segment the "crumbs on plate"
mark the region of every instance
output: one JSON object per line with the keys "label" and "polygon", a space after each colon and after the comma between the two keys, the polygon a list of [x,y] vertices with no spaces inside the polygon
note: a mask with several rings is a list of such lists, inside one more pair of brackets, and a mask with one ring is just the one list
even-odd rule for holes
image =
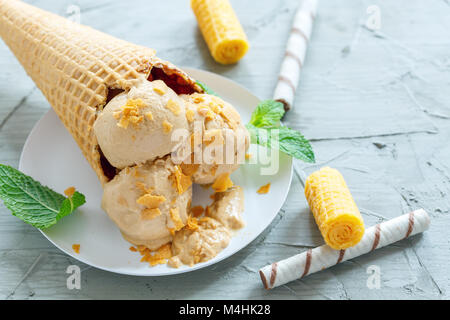
{"label": "crumbs on plate", "polygon": [[80,244],[73,244],[72,247],[73,251],[78,254],[80,253]]}
{"label": "crumbs on plate", "polygon": [[258,194],[267,194],[270,190],[271,183],[269,183],[265,185],[260,187],[257,191]]}

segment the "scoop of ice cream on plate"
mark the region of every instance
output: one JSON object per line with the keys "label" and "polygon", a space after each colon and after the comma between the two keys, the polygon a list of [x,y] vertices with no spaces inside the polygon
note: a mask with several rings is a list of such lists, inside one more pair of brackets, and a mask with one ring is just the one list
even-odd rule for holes
{"label": "scoop of ice cream on plate", "polygon": [[189,139],[176,151],[176,159],[183,162],[183,167],[191,173],[193,182],[200,184],[209,184],[214,183],[219,176],[226,174],[230,174],[236,170],[245,160],[245,153],[249,146],[250,142],[249,134],[244,125],[239,114],[232,105],[213,95],[194,93],[196,94],[182,96],[186,103],[186,116],[191,134]]}
{"label": "scoop of ice cream on plate", "polygon": [[135,245],[144,245],[150,249],[156,249],[172,240],[172,236],[186,225],[189,208],[192,197],[192,187],[189,179],[183,179],[179,169],[172,161],[169,155],[166,158],[122,170],[114,179],[105,185],[102,203],[103,208],[120,229],[125,239]]}
{"label": "scoop of ice cream on plate", "polygon": [[226,191],[215,194],[213,203],[207,207],[205,216],[198,219],[196,226],[198,228],[186,228],[177,233],[174,238],[172,244],[172,250],[174,255],[169,261],[169,266],[176,267],[180,266],[181,264],[192,265],[196,263],[208,261],[214,257],[222,250],[227,247],[234,232],[239,229],[243,228],[245,224],[241,214],[244,208],[244,198],[243,189],[238,186],[234,186]]}

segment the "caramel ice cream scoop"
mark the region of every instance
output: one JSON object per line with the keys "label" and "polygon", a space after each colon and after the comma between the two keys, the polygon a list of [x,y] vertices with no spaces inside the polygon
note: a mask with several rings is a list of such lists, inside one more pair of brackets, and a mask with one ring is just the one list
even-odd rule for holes
{"label": "caramel ice cream scoop", "polygon": [[94,131],[101,149],[106,158],[115,167],[120,169],[130,166],[141,164],[169,154],[174,150],[179,142],[172,139],[172,132],[177,129],[183,129],[188,130],[188,125],[185,114],[184,101],[161,80],[149,82],[144,80],[137,86],[132,88],[127,92],[121,93],[112,99],[98,116],[94,124]]}
{"label": "caramel ice cream scoop", "polygon": [[[200,184],[208,184],[212,183],[221,175],[227,173],[231,173],[237,169],[240,164],[244,163],[245,153],[250,144],[249,134],[244,125],[239,114],[233,106],[220,98],[212,95],[195,93],[191,95],[183,95],[182,97],[186,102],[186,116],[191,134],[190,138],[177,151],[177,161],[183,157],[184,166],[192,176],[193,182]],[[200,158],[196,155],[201,154]]]}
{"label": "caramel ice cream scoop", "polygon": [[187,220],[188,207],[192,197],[192,187],[186,184],[181,191],[177,182],[177,167],[169,157],[145,164],[124,169],[111,181],[104,186],[104,192],[102,200],[102,207],[119,228],[126,240],[136,245],[144,245],[153,250],[171,241],[173,234],[184,226]]}

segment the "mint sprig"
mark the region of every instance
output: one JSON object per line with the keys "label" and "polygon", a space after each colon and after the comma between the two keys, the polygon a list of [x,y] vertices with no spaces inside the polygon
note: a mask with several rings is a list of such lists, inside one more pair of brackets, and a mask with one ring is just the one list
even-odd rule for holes
{"label": "mint sprig", "polygon": [[75,191],[73,195],[66,197],[41,184],[32,178],[9,166],[0,164],[0,199],[2,199],[5,205],[12,213],[15,216],[39,229],[45,229],[57,223],[57,221],[73,212],[77,208],[85,203],[85,195]]}
{"label": "mint sprig", "polygon": [[[250,122],[245,126],[251,135],[251,144],[257,144],[274,149],[277,145],[279,150],[295,158],[311,163],[315,163],[315,156],[310,142],[299,132],[282,125],[280,122],[285,113],[283,104],[274,100],[262,100],[253,111]],[[205,84],[201,82],[197,81],[197,84],[208,94],[219,96]]]}
{"label": "mint sprig", "polygon": [[278,146],[279,150],[293,157],[309,163],[315,163],[315,156],[311,145],[307,139],[299,132],[281,125],[280,121],[284,115],[285,111],[282,103],[272,100],[265,100],[260,102],[252,114],[250,122],[246,125],[251,137],[251,143],[253,143],[272,148]]}

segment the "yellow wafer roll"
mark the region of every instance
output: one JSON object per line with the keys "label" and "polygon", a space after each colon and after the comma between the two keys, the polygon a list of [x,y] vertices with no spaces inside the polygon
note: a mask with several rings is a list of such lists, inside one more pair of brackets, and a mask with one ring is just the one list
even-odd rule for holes
{"label": "yellow wafer roll", "polygon": [[364,233],[364,222],[342,175],[335,169],[325,167],[315,172],[307,178],[305,186],[305,195],[316,222],[326,243],[332,248],[338,250],[354,246],[360,241]]}
{"label": "yellow wafer roll", "polygon": [[249,47],[248,40],[238,19],[231,5],[228,0],[191,0],[191,6],[199,25],[200,29],[214,59],[218,62],[224,64],[230,64],[235,63],[241,59],[246,53]]}

